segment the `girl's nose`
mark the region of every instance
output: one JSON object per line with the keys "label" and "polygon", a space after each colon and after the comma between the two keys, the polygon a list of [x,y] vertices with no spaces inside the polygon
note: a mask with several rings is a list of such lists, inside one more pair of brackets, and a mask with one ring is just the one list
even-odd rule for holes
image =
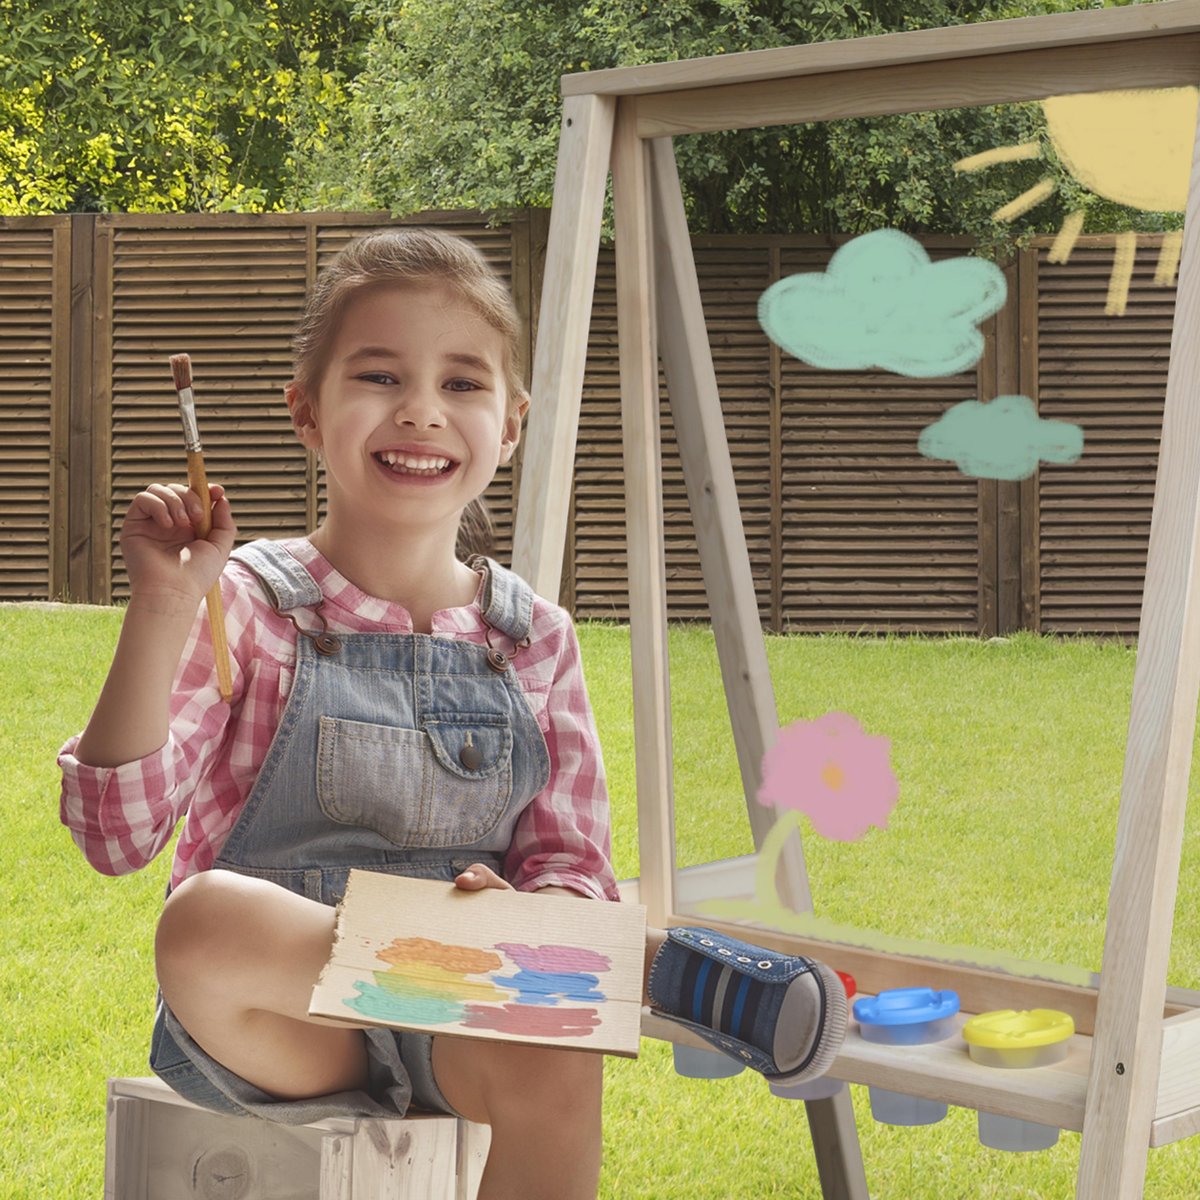
{"label": "girl's nose", "polygon": [[445,417],[441,406],[434,394],[423,388],[412,388],[399,398],[395,407],[394,420],[397,425],[418,428],[439,428],[445,426]]}

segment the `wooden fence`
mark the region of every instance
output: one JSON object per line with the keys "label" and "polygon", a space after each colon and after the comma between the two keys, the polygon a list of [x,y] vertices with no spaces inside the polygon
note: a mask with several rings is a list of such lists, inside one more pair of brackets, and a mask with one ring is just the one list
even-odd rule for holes
{"label": "wooden fence", "polygon": [[[757,326],[756,299],[776,278],[824,267],[836,246],[819,237],[696,237],[696,256],[763,621],[776,631],[882,630],[995,634],[1017,629],[1130,635],[1137,628],[1175,292],[1152,283],[1158,238],[1142,239],[1124,317],[1104,315],[1113,239],[1081,238],[1068,265],[1050,265],[1045,243],[1020,252],[1008,266],[1008,303],[985,327],[987,350],[973,373],[920,381],[879,371],[820,371],[779,352]],[[391,221],[376,214],[319,214],[251,216],[87,216],[0,219],[0,600],[64,598],[105,604],[128,595],[115,538],[128,499],[148,480],[182,476],[182,446],[167,357],[184,349],[191,354],[210,475],[228,484],[243,538],[300,534],[320,519],[324,499],[316,462],[293,441],[281,396],[289,371],[288,338],[317,271],[351,236]],[[593,317],[562,598],[579,619],[627,617],[613,260],[602,250]],[[1015,484],[977,481],[917,453],[917,435],[953,402],[1019,392],[1033,398],[1044,416],[1078,422],[1086,434],[1082,460]],[[493,226],[476,213],[420,214],[405,223],[439,225],[472,239],[511,284],[532,345],[548,219],[535,209]],[[708,618],[664,385],[663,471],[671,618]],[[513,498],[520,488],[520,459],[489,491],[502,560],[509,552]],[[929,238],[924,243],[934,259],[968,249],[961,239]]]}

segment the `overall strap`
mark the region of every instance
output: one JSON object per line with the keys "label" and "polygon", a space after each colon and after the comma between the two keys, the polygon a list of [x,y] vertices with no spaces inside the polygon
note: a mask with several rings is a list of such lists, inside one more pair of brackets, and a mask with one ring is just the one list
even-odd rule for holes
{"label": "overall strap", "polygon": [[246,565],[258,577],[277,611],[285,613],[294,608],[318,606],[323,598],[321,590],[307,569],[299,562],[279,543],[270,539],[258,539],[234,550],[231,556]]}
{"label": "overall strap", "polygon": [[528,584],[519,576],[489,558],[478,556],[470,564],[477,569],[486,568],[486,577],[481,607],[483,619],[490,626],[504,633],[516,643],[521,643],[529,636],[532,624],[534,593]]}

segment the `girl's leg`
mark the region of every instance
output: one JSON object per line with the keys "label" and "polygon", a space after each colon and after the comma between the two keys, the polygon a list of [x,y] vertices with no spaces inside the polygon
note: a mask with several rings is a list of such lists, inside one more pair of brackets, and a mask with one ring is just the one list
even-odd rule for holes
{"label": "girl's leg", "polygon": [[436,1082],[453,1107],[470,1120],[491,1125],[491,1144],[477,1200],[595,1200],[600,1172],[603,1056],[595,1053],[435,1036],[432,1057]]}
{"label": "girl's leg", "polygon": [[306,1014],[312,988],[330,954],[336,911],[271,883],[223,870],[209,870],[186,879],[167,899],[156,933],[156,961],[159,983],[168,1005],[194,1040],[212,1057],[259,1088],[281,1099],[297,1099],[364,1087],[367,1077],[366,1041],[360,1029],[313,1024]]}

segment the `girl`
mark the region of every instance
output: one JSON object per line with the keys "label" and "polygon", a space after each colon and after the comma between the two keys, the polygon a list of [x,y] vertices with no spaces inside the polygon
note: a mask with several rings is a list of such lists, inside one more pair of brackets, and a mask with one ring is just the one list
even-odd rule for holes
{"label": "girl", "polygon": [[[321,276],[295,338],[295,377],[285,395],[297,438],[322,456],[328,488],[327,517],[308,538],[253,542],[233,552],[236,527],[221,486],[212,485],[213,523],[206,540],[194,535],[200,504],[183,486],[155,484],[132,500],[120,538],[132,590],[113,664],[88,727],[62,749],[62,818],[92,865],[112,875],[140,868],[160,851],[184,818],[155,949],[161,994],[152,1037],[151,1068],[183,1096],[215,1110],[301,1123],[332,1115],[397,1115],[412,1105],[490,1124],[493,1138],[479,1197],[593,1198],[600,1168],[601,1056],[582,1052],[318,1024],[306,1016],[311,989],[331,951],[336,905],[351,867],[451,880],[461,889],[518,888],[554,896],[617,901],[603,769],[570,618],[492,560],[455,557],[460,520],[515,451],[528,401],[516,365],[519,323],[507,291],[468,242],[411,228],[373,235],[349,246]],[[845,1033],[846,997],[833,971],[700,930],[679,929],[647,935],[647,1002],[773,1078],[791,1083],[823,1072]],[[220,578],[235,685],[231,705],[220,701],[202,596]]]}

